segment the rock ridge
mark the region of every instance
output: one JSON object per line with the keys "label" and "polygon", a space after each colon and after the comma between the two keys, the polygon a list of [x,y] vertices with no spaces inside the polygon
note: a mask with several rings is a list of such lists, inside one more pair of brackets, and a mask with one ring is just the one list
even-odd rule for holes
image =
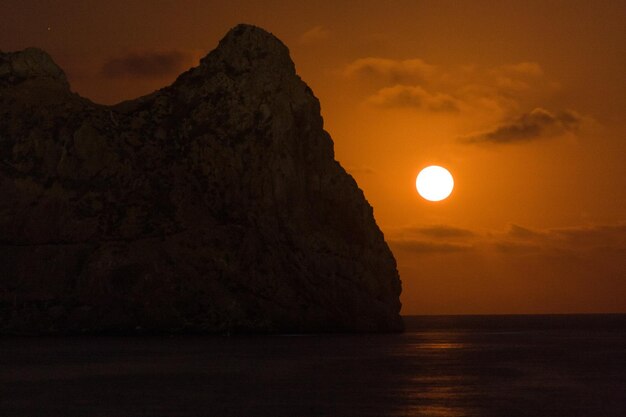
{"label": "rock ridge", "polygon": [[40,78],[46,78],[58,82],[67,87],[69,87],[67,79],[63,71],[52,59],[45,51],[37,48],[28,48],[22,51],[10,53],[2,53],[0,50],[0,80],[7,80],[10,82],[22,81],[27,79]]}
{"label": "rock ridge", "polygon": [[230,30],[215,49],[171,85],[142,98],[110,106],[97,105],[70,92],[65,75],[46,53],[35,48],[0,55],[0,213],[0,333],[151,332],[239,332],[401,331],[400,286],[395,260],[374,220],[373,211],[353,178],[335,160],[332,140],[323,127],[319,101],[297,74],[287,47],[273,35],[252,25],[239,25]]}

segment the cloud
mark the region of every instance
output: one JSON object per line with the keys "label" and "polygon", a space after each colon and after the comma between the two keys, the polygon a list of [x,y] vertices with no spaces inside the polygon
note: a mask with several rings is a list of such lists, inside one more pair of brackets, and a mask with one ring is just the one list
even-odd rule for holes
{"label": "cloud", "polygon": [[517,239],[531,239],[536,238],[541,236],[541,233],[515,224],[511,224],[509,230],[507,233],[508,236]]}
{"label": "cloud", "polygon": [[[435,65],[418,58],[408,59],[393,59],[377,57],[355,59],[342,68],[342,73],[348,80],[369,82],[358,86],[365,92],[364,103],[383,109],[396,108],[410,108],[422,111],[445,113],[456,118],[455,123],[458,128],[466,133],[464,138],[472,142],[506,143],[525,142],[539,138],[545,138],[575,131],[580,123],[581,116],[572,111],[562,111],[554,115],[537,104],[554,101],[554,96],[561,88],[559,83],[549,78],[539,63],[528,61],[486,67],[469,64],[451,67]],[[525,115],[521,112],[536,108]]]}
{"label": "cloud", "polygon": [[418,86],[397,85],[395,86],[381,89],[366,101],[370,104],[378,107],[389,108],[412,108],[436,112],[459,112],[458,101],[449,95],[438,93],[432,94]]}
{"label": "cloud", "polygon": [[[616,225],[602,225],[581,227],[554,229],[549,231],[550,235],[561,245],[569,248],[588,249],[600,251],[608,250],[626,252],[626,224],[618,224]],[[626,257],[624,262],[626,263]]]}
{"label": "cloud", "polygon": [[322,26],[316,26],[302,34],[299,38],[299,42],[302,44],[310,44],[326,40],[330,38],[331,32],[327,29]]}
{"label": "cloud", "polygon": [[462,252],[472,250],[472,246],[454,243],[440,242],[435,242],[420,240],[412,240],[409,239],[405,240],[389,240],[389,245],[393,248],[408,251],[415,254],[432,253],[451,253]]}
{"label": "cloud", "polygon": [[436,238],[463,238],[475,236],[475,232],[470,230],[451,226],[443,225],[433,225],[435,226],[417,227],[404,228],[404,232],[411,234],[413,233],[425,236]]}
{"label": "cloud", "polygon": [[403,84],[418,83],[422,85],[436,85],[450,93],[461,90],[468,85],[480,85],[483,91],[501,88],[505,90],[512,88],[518,90],[522,87],[529,88],[534,84],[542,84],[545,80],[545,74],[540,64],[533,62],[522,62],[491,67],[483,68],[473,65],[466,65],[455,68],[445,69],[426,62],[418,58],[400,60],[377,57],[358,58],[345,66],[343,72],[347,78],[364,78],[389,84]]}
{"label": "cloud", "polygon": [[502,144],[526,142],[544,138],[548,138],[576,131],[579,127],[581,123],[581,117],[576,113],[572,111],[562,111],[557,113],[553,113],[541,108],[536,108],[530,112],[523,114],[513,121],[509,123],[505,123],[485,132],[467,136],[461,139],[465,142],[472,143],[483,143]]}
{"label": "cloud", "polygon": [[382,58],[369,57],[358,59],[347,65],[344,71],[344,75],[350,78],[363,78],[392,84],[424,81],[430,78],[435,72],[435,66],[426,63],[420,59],[397,60]]}
{"label": "cloud", "polygon": [[515,225],[512,225],[507,233],[495,237],[492,242],[497,246],[524,247],[540,247],[544,252],[579,253],[577,254],[590,253],[626,252],[626,224],[619,223],[611,225],[599,225],[540,230],[535,230]]}
{"label": "cloud", "polygon": [[411,226],[395,230],[392,234],[394,236],[389,241],[390,246],[396,249],[417,254],[432,253],[449,253],[462,252],[472,250],[474,246],[473,239],[476,234],[471,230],[445,225],[433,225],[429,226]]}
{"label": "cloud", "polygon": [[403,298],[419,305],[436,306],[460,304],[465,309],[474,308],[476,312],[487,312],[479,309],[493,302],[503,311],[544,313],[548,312],[595,311],[616,312],[625,311],[624,294],[626,290],[626,223],[589,225],[556,229],[542,228],[535,229],[513,224],[507,230],[473,231],[466,237],[445,238],[435,231],[436,237],[429,238],[418,234],[420,228],[398,229],[399,236],[386,232],[403,281]]}
{"label": "cloud", "polygon": [[614,254],[624,255],[623,265],[626,265],[626,224],[621,223],[610,225],[599,225],[554,229],[536,230],[517,225],[511,225],[508,231],[504,232],[493,231],[485,233],[444,225],[405,228],[394,231],[388,240],[391,247],[400,250],[417,254],[432,253],[451,253],[464,251],[489,252],[504,255],[524,255],[577,258],[594,258]]}
{"label": "cloud", "polygon": [[499,92],[510,94],[523,94],[536,87],[542,86],[544,72],[542,68],[538,63],[532,62],[520,62],[522,63],[504,65],[489,71],[495,83],[494,85]]}
{"label": "cloud", "polygon": [[108,78],[158,78],[178,73],[187,66],[191,66],[192,60],[191,54],[182,51],[174,50],[169,51],[147,51],[130,53],[124,56],[112,58],[105,62],[101,68],[101,73]]}

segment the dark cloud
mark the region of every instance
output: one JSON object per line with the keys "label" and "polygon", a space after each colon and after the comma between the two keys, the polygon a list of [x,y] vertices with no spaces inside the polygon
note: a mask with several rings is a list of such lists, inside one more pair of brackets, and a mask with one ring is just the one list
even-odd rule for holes
{"label": "dark cloud", "polygon": [[452,117],[471,119],[471,125],[478,129],[475,134],[464,135],[461,140],[472,143],[515,143],[551,137],[575,131],[581,123],[581,119],[575,112],[565,111],[554,114],[546,110],[538,108],[520,116],[520,109],[532,109],[536,104],[548,101],[561,87],[559,82],[547,77],[540,63],[528,61],[488,67],[469,65],[454,67],[432,65],[419,58],[407,59],[392,59],[376,57],[369,57],[355,60],[343,68],[343,74],[347,79],[363,81],[359,87],[365,90],[373,87],[377,89],[376,94],[368,93],[366,104],[385,109],[409,108],[429,112],[437,112]]}
{"label": "dark cloud", "polygon": [[509,229],[508,233],[507,233],[509,237],[520,239],[530,239],[537,238],[542,236],[542,234],[533,230],[518,225],[512,224]]}
{"label": "dark cloud", "polygon": [[170,51],[147,51],[130,53],[121,57],[112,58],[103,64],[101,70],[102,74],[108,78],[158,78],[178,73],[188,65],[190,66],[192,59],[190,54],[181,51],[174,50]]}
{"label": "dark cloud", "polygon": [[[626,251],[626,224],[620,224],[616,225],[603,225],[573,228],[553,229],[549,234],[562,244],[570,248],[587,249],[603,251],[609,249],[616,251]],[[624,262],[626,265],[626,258]]]}
{"label": "dark cloud", "polygon": [[389,243],[392,248],[403,250],[418,254],[421,253],[447,253],[462,252],[472,250],[472,246],[469,245],[445,242],[435,242],[420,240],[402,239],[400,240],[389,240]]}
{"label": "dark cloud", "polygon": [[434,225],[436,226],[418,227],[404,229],[408,232],[419,234],[425,236],[436,238],[462,238],[475,236],[475,233],[469,230],[445,225]]}
{"label": "dark cloud", "polygon": [[619,255],[624,255],[623,265],[626,266],[626,224],[616,224],[541,230],[535,230],[517,225],[511,225],[507,232],[498,232],[478,233],[470,230],[443,225],[405,228],[397,231],[389,242],[392,248],[417,254],[432,253],[450,253],[473,250],[477,252],[490,251],[495,251],[503,255],[530,255],[558,257],[591,257]]}
{"label": "dark cloud", "polygon": [[368,99],[368,103],[379,107],[390,108],[412,108],[434,112],[459,112],[457,100],[448,95],[440,93],[431,94],[419,86],[397,85],[395,86],[381,89],[373,96]]}
{"label": "dark cloud", "polygon": [[562,111],[557,113],[553,113],[541,108],[537,108],[532,111],[524,114],[511,123],[503,124],[490,131],[485,132],[463,138],[464,142],[475,143],[485,143],[502,144],[526,142],[543,138],[547,138],[557,136],[569,132],[573,132],[577,130],[581,123],[581,117],[573,111]]}
{"label": "dark cloud", "polygon": [[[492,241],[492,245],[504,252],[527,252],[531,250],[541,250],[546,253],[576,254],[580,255],[589,254],[615,253],[617,252],[626,254],[626,224],[618,224],[614,225],[604,225],[577,227],[536,231],[513,224],[507,234],[498,236]],[[624,262],[626,266],[626,257]]]}
{"label": "dark cloud", "polygon": [[435,73],[435,67],[419,59],[396,60],[383,58],[370,57],[355,60],[345,68],[344,73],[347,77],[354,78],[362,78],[377,81],[381,81],[393,84],[409,82],[422,82],[430,78]]}
{"label": "dark cloud", "polygon": [[394,237],[388,240],[391,247],[396,250],[400,250],[416,254],[465,252],[473,249],[473,238],[476,234],[469,230],[447,225],[433,225],[429,226],[414,226],[397,229],[393,234]]}

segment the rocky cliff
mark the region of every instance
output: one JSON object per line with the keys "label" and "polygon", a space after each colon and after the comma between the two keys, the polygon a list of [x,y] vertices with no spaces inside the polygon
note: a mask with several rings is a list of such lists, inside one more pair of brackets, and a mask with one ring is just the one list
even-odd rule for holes
{"label": "rocky cliff", "polygon": [[272,332],[353,331],[401,331],[399,294],[401,289],[395,261],[373,217],[373,211],[352,177],[334,160],[332,140],[324,130],[318,99],[297,75],[287,48],[273,35],[253,26],[241,25],[234,28],[198,66],[179,76],[174,84],[145,97],[112,106],[97,105],[71,92],[63,72],[44,51],[34,49],[0,54],[0,333],[32,333],[100,331],[190,331],[213,332],[246,331]]}

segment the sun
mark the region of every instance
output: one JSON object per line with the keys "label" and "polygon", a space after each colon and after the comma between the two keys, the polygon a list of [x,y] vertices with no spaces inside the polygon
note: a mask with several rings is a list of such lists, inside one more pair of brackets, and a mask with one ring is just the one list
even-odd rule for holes
{"label": "sun", "polygon": [[419,194],[425,199],[429,201],[440,201],[446,199],[451,193],[454,187],[454,181],[452,176],[448,170],[442,167],[433,165],[434,166],[429,166],[421,170],[416,179],[416,187]]}

